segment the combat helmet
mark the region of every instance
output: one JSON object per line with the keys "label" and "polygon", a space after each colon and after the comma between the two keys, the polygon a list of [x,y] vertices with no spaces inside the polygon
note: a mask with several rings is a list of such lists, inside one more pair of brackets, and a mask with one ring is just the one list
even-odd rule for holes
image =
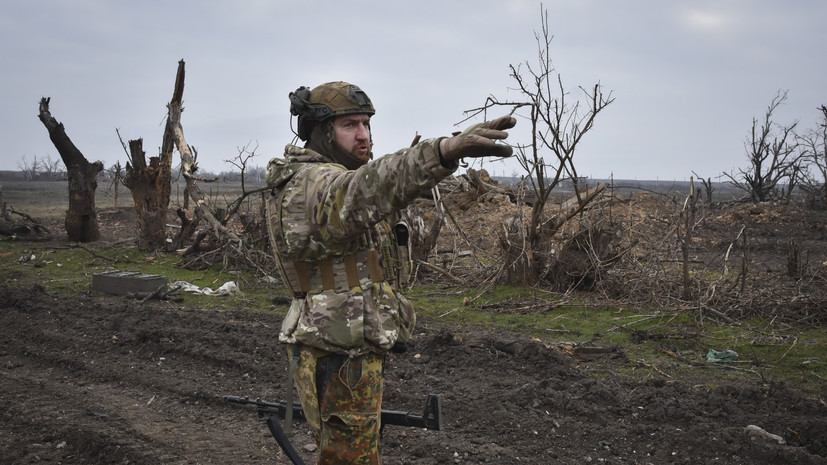
{"label": "combat helmet", "polygon": [[298,117],[298,137],[305,142],[309,138],[313,122],[320,122],[332,117],[348,114],[364,113],[372,116],[376,112],[368,95],[357,86],[343,81],[335,81],[320,85],[311,90],[304,86],[289,94],[291,114]]}

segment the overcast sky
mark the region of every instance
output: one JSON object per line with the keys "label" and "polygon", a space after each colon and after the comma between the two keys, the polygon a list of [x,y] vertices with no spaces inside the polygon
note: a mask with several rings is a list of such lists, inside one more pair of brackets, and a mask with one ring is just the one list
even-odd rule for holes
{"label": "overcast sky", "polygon": [[[288,93],[303,85],[311,87],[333,79],[356,83],[369,95],[378,111],[372,121],[376,156],[407,146],[417,132],[430,138],[464,128],[464,111],[481,106],[490,94],[502,100],[517,99],[508,65],[538,63],[536,33],[541,30],[541,2],[532,0],[351,1],[291,0],[141,0],[0,0],[0,169],[18,169],[22,160],[59,156],[37,116],[40,97],[51,97],[50,111],[89,161],[102,160],[106,167],[127,159],[115,130],[126,140],[142,138],[148,156],[157,154],[179,59],[187,63],[182,122],[188,143],[197,148],[201,167],[216,173],[233,169],[223,161],[236,157],[243,146],[257,147],[253,164],[263,166],[291,140]],[[579,96],[578,86],[589,88],[599,82],[616,100],[600,114],[574,157],[580,175],[593,178],[685,180],[694,173],[711,178],[746,165],[744,143],[755,117],[761,118],[778,91],[789,91],[787,102],[776,114],[776,122],[814,128],[820,115],[816,107],[827,103],[827,28],[827,2],[752,0],[669,1],[656,0],[545,0],[552,35],[551,60],[572,100]],[[512,160],[484,165],[494,175],[522,172]],[[528,143],[524,118],[512,132],[511,143]]]}

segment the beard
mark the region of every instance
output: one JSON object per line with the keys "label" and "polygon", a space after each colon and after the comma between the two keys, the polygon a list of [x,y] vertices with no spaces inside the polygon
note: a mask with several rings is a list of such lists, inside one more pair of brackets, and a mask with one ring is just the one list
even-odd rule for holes
{"label": "beard", "polygon": [[[359,159],[344,149],[335,141],[333,125],[333,118],[326,121],[314,124],[309,138],[305,147],[313,150],[330,159],[334,162],[342,165],[349,170],[354,170],[368,162]],[[370,145],[371,149],[368,153],[368,160],[373,159],[372,146],[372,135]]]}

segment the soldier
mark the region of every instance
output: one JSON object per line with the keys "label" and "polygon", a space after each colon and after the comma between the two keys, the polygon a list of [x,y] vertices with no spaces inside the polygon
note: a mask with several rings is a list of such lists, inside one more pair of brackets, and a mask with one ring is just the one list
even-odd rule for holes
{"label": "soldier", "polygon": [[288,379],[293,377],[306,417],[313,430],[318,447],[318,464],[379,464],[379,437],[384,358],[389,350],[402,350],[414,327],[415,315],[412,305],[399,291],[404,287],[410,264],[407,225],[399,219],[398,212],[456,170],[463,157],[510,157],[512,147],[498,143],[517,122],[509,116],[472,126],[457,136],[430,139],[373,161],[370,119],[375,113],[371,100],[359,87],[345,82],[328,82],[311,90],[304,86],[289,94],[291,115],[297,116],[297,134],[305,146],[286,145],[284,158],[272,158],[267,167],[267,184],[273,189],[268,204],[268,222],[271,242],[283,281],[293,291],[293,300],[282,326],[278,340],[287,344],[291,364]]}

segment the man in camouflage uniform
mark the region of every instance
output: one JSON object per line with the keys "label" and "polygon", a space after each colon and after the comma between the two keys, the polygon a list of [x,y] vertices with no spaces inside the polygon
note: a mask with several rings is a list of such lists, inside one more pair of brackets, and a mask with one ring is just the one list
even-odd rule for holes
{"label": "man in camouflage uniform", "polygon": [[379,437],[384,358],[389,350],[402,348],[414,329],[415,317],[412,305],[399,291],[404,285],[410,267],[406,225],[399,220],[398,212],[456,170],[462,157],[511,156],[511,146],[497,143],[517,121],[510,116],[475,125],[455,137],[431,139],[373,161],[370,118],[375,112],[372,102],[359,87],[343,82],[329,82],[310,90],[304,86],[289,94],[292,114],[298,117],[298,137],[306,142],[304,148],[288,144],[283,158],[272,158],[267,167],[267,181],[274,193],[268,202],[268,220],[271,240],[283,280],[295,295],[278,339],[289,345],[291,370],[308,423],[312,426],[318,446],[318,464],[379,464]]}

